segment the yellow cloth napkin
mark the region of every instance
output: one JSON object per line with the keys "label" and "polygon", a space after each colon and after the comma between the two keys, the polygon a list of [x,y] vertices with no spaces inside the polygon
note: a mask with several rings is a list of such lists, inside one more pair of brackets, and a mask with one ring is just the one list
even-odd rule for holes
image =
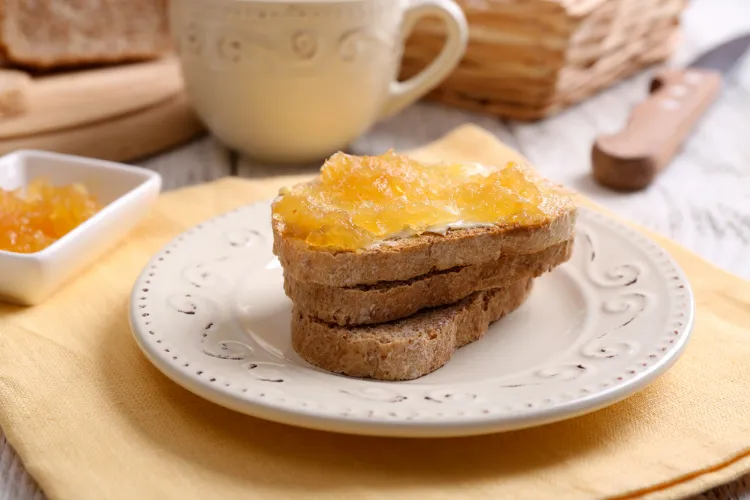
{"label": "yellow cloth napkin", "polygon": [[[515,432],[469,438],[434,440],[405,440],[357,437],[304,430],[255,419],[221,408],[183,390],[160,374],[138,350],[129,330],[127,316],[130,287],[149,257],[177,233],[207,218],[249,202],[274,195],[278,187],[291,181],[287,178],[256,182],[226,180],[163,195],[152,215],[119,248],[42,305],[28,309],[0,306],[0,425],[31,473],[51,499],[303,499],[412,499],[427,500],[469,498],[676,498],[732,480],[750,469],[750,284],[719,270],[664,238],[655,237],[679,262],[689,276],[698,301],[695,335],[682,359],[667,374],[635,396],[599,412],[552,425]],[[423,158],[493,162],[504,148],[483,130],[468,126],[415,153]]]}

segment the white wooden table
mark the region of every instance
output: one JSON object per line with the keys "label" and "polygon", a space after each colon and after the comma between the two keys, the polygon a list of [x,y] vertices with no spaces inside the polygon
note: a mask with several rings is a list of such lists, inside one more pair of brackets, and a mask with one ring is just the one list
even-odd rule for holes
{"label": "white wooden table", "polygon": [[[584,103],[544,122],[533,124],[507,123],[490,117],[473,115],[432,104],[418,104],[387,122],[379,124],[352,146],[355,153],[378,153],[390,148],[409,149],[435,139],[462,123],[473,122],[484,127],[525,154],[544,174],[581,192],[613,210],[678,241],[724,269],[750,279],[750,59],[749,55],[735,73],[718,102],[711,110],[681,154],[649,190],[635,194],[615,194],[597,186],[590,177],[589,149],[596,135],[618,129],[625,121],[628,111],[646,92],[649,74],[642,74],[590,99]],[[166,190],[230,175],[254,178],[293,173],[312,172],[319,167],[312,165],[280,169],[247,161],[226,150],[211,137],[204,137],[179,149],[139,163],[163,173]],[[684,18],[685,40],[672,64],[683,63],[710,46],[741,32],[750,31],[750,0],[692,0]],[[0,432],[0,500],[27,500],[44,498]],[[750,500],[750,475],[699,496],[694,500]]]}

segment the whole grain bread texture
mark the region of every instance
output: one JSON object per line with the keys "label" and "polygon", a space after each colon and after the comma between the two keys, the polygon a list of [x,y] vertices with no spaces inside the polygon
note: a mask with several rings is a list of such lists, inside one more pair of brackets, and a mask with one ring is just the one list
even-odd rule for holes
{"label": "whole grain bread texture", "polygon": [[8,60],[15,64],[42,69],[70,66],[152,59],[165,54],[171,47],[168,25],[167,0],[0,0],[0,43]]}
{"label": "whole grain bread texture", "polygon": [[491,323],[520,307],[529,295],[533,284],[533,279],[522,279],[506,287],[477,292],[452,305],[429,309],[403,319],[391,322],[364,326],[340,326],[327,323],[308,315],[295,307],[292,316],[292,347],[306,361],[324,370],[356,377],[383,380],[412,380],[432,372],[446,364],[457,349],[482,337]]}
{"label": "whole grain bread texture", "polygon": [[286,273],[284,277],[284,286],[286,294],[300,311],[329,323],[343,326],[369,324],[391,321],[409,316],[422,309],[454,303],[479,290],[503,287],[525,278],[535,278],[551,270],[570,259],[575,241],[571,239],[532,254],[522,254],[506,255],[497,260],[473,266],[458,267],[431,273],[405,281],[381,282],[371,285],[361,285],[349,287],[336,287],[297,280]]}

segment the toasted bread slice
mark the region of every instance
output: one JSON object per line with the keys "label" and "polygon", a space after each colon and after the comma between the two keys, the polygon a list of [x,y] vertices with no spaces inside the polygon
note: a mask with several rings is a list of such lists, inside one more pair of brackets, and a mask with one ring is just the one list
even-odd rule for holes
{"label": "toasted bread slice", "polygon": [[411,380],[427,374],[443,366],[457,349],[482,337],[492,322],[513,311],[522,305],[531,291],[533,279],[522,279],[504,288],[476,292],[455,304],[427,310],[397,321],[366,326],[350,326],[346,327],[330,324],[305,314],[295,306],[292,317],[292,345],[296,352],[306,361],[322,369],[355,377],[370,378],[381,380]]}
{"label": "toasted bread slice", "polygon": [[404,281],[433,272],[464,266],[478,265],[500,259],[503,255],[532,254],[571,239],[577,217],[577,207],[572,196],[559,197],[554,195],[568,192],[530,170],[537,185],[552,195],[544,203],[547,216],[536,224],[505,224],[474,228],[448,230],[444,235],[429,233],[386,241],[381,244],[354,251],[311,246],[302,240],[285,235],[283,224],[274,217],[272,222],[274,237],[273,249],[286,273],[301,282],[309,282],[338,287],[345,287],[389,281]]}
{"label": "toasted bread slice", "polygon": [[313,247],[298,239],[285,237],[274,220],[274,251],[286,273],[299,281],[342,287],[377,283],[383,281],[402,281],[433,272],[464,266],[478,265],[486,262],[500,259],[504,255],[535,253],[568,240],[572,237],[578,209],[573,205],[559,207],[556,214],[544,223],[533,227],[496,226],[448,231],[445,235],[428,234],[396,240],[389,244],[356,251],[336,251]]}
{"label": "toasted bread slice", "polygon": [[329,323],[345,326],[377,323],[391,321],[409,316],[422,309],[454,303],[479,290],[503,287],[524,278],[535,278],[570,259],[574,243],[572,239],[532,254],[506,255],[497,260],[473,266],[458,267],[432,273],[409,280],[348,287],[339,287],[299,281],[286,273],[284,285],[286,293],[300,311]]}

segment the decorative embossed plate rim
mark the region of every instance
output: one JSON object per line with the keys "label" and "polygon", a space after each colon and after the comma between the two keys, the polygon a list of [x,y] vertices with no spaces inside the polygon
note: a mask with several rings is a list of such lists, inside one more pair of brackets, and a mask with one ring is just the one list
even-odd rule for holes
{"label": "decorative embossed plate rim", "polygon": [[[176,383],[214,403],[264,419],[321,430],[370,435],[410,437],[444,437],[490,433],[544,424],[595,411],[632,395],[663,373],[677,360],[688,340],[693,326],[694,300],[690,285],[677,264],[654,241],[604,215],[585,208],[580,211],[573,259],[537,281],[529,303],[492,327],[485,338],[461,350],[444,368],[413,382],[384,382],[354,379],[328,373],[306,364],[290,348],[287,332],[275,333],[288,324],[289,302],[283,294],[280,267],[271,252],[270,201],[249,205],[216,217],[180,235],[153,257],[132,288],[130,321],[137,342],[152,363]],[[488,364],[471,356],[514,337],[531,366],[496,374],[492,367],[494,350]],[[562,348],[536,361],[540,333]],[[551,307],[550,297],[559,297],[566,307]],[[533,332],[525,347],[518,331]],[[260,321],[258,311],[274,311],[281,310]]]}

